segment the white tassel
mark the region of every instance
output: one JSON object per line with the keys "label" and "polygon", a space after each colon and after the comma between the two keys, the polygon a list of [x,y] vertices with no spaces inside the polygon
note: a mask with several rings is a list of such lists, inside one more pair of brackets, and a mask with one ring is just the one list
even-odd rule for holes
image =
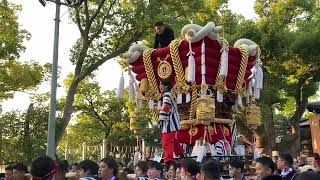
{"label": "white tassel", "polygon": [[237,100],[237,104],[241,109],[243,107],[242,98],[239,94]]}
{"label": "white tassel", "polygon": [[254,90],[254,95],[255,99],[260,99],[260,89],[256,88]]}
{"label": "white tassel", "polygon": [[247,90],[248,94],[248,95],[252,96],[253,94],[252,90],[254,82],[253,78],[251,81],[250,79],[249,85]]}
{"label": "white tassel", "polygon": [[223,102],[223,93],[221,93],[218,89],[217,91],[217,102]]}
{"label": "white tassel", "polygon": [[191,42],[189,42],[189,53],[186,55],[189,56],[188,61],[188,82],[195,82],[195,60],[194,55],[196,54],[192,51]]}
{"label": "white tassel", "polygon": [[206,72],[205,57],[205,46],[204,39],[201,46],[201,70],[202,80],[202,84],[206,84],[206,80],[205,78]]}
{"label": "white tassel", "polygon": [[187,93],[186,96],[186,103],[189,103],[191,101],[191,97],[190,93]]}
{"label": "white tassel", "polygon": [[154,101],[155,100],[151,99],[149,101],[149,109],[152,110],[154,109]]}
{"label": "white tassel", "polygon": [[250,95],[248,93],[246,96],[246,104],[249,104],[250,102]]}
{"label": "white tassel", "polygon": [[260,60],[258,60],[255,66],[255,77],[254,94],[255,98],[258,99],[260,98],[260,92],[262,88],[263,90],[263,72],[261,66],[262,64]]}
{"label": "white tassel", "polygon": [[134,82],[132,78],[134,77],[130,77],[129,86],[129,98],[130,100],[134,100],[135,99],[135,95],[134,92],[135,94]]}
{"label": "white tassel", "polygon": [[224,46],[221,50],[221,67],[219,75],[222,76],[226,77],[228,73],[228,52],[226,48]]}
{"label": "white tassel", "polygon": [[161,108],[161,106],[162,104],[160,99],[157,104],[157,109],[160,110]]}
{"label": "white tassel", "polygon": [[123,98],[124,92],[124,82],[125,84],[123,74],[120,78],[118,89],[117,93],[117,97],[121,99]]}
{"label": "white tassel", "polygon": [[178,94],[177,97],[177,104],[182,104],[182,94]]}

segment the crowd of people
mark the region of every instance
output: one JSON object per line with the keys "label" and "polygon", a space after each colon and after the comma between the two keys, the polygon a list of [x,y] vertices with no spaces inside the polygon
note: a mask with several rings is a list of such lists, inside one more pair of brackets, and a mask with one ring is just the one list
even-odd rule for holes
{"label": "crowd of people", "polygon": [[147,180],[158,180],[162,179],[171,180],[320,180],[320,159],[318,153],[311,157],[301,156],[295,161],[290,154],[283,153],[274,159],[265,156],[257,158],[252,164],[253,170],[246,171],[246,166],[244,161],[237,159],[222,164],[217,160],[213,158],[206,158],[201,164],[191,158],[186,158],[164,166],[160,163],[152,160],[146,161],[139,161],[134,166],[132,162],[125,166],[123,163],[118,161],[111,157],[104,158],[98,163],[91,160],[85,160],[79,163],[69,166],[67,161],[55,161],[46,156],[40,156],[34,159],[29,169],[22,163],[17,163],[6,167],[4,180],[26,180],[30,179],[41,180],[63,180],[67,179],[74,180]]}

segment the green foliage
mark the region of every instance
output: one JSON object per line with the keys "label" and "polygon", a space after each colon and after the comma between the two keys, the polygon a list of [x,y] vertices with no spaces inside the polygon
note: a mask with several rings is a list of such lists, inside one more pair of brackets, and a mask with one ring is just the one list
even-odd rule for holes
{"label": "green foliage", "polygon": [[18,57],[19,57],[19,53],[24,52],[25,48],[22,44],[24,40],[26,40],[30,38],[30,34],[26,31],[19,28],[17,13],[21,10],[21,7],[7,2],[6,0],[1,0],[0,3],[0,17],[1,15],[0,22],[0,59],[14,59]]}
{"label": "green foliage", "polygon": [[31,104],[27,112],[14,111],[8,112],[4,114],[0,117],[0,126],[2,129],[2,138],[0,138],[0,162],[2,163],[25,162],[26,164],[30,164],[33,158],[39,155],[43,155],[46,151],[47,129],[47,125],[49,112],[48,107],[40,103]]}

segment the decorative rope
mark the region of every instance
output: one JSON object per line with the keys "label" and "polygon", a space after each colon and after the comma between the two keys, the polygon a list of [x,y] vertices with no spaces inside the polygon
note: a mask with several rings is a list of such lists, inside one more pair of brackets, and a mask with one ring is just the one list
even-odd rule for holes
{"label": "decorative rope", "polygon": [[238,73],[236,86],[235,90],[236,94],[241,96],[242,98],[245,94],[246,89],[242,86],[245,81],[244,79],[245,77],[245,72],[247,67],[249,54],[247,50],[245,48],[239,47],[238,47],[241,53],[242,57],[240,65],[239,73]]}
{"label": "decorative rope", "polygon": [[161,97],[160,92],[159,94],[159,89],[157,85],[157,83],[153,69],[153,66],[151,62],[151,54],[156,50],[152,49],[148,49],[143,52],[143,61],[145,68],[149,84],[150,84],[150,89],[147,94],[151,99],[155,100],[159,100]]}
{"label": "decorative rope", "polygon": [[189,85],[186,83],[185,78],[184,71],[181,62],[178,49],[180,45],[180,43],[184,40],[175,40],[170,43],[170,52],[173,64],[174,69],[176,74],[176,84],[174,88],[174,92],[177,94],[182,93],[180,94],[185,94],[189,92]]}
{"label": "decorative rope", "polygon": [[196,112],[197,102],[197,87],[195,82],[193,82],[191,86],[192,93],[192,97],[190,109],[189,120],[193,120]]}

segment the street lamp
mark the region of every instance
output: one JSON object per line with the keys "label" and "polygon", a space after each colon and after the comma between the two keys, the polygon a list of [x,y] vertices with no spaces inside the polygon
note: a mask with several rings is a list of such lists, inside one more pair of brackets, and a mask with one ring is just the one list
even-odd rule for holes
{"label": "street lamp", "polygon": [[56,114],[56,100],[57,80],[58,58],[59,37],[59,33],[60,11],[60,6],[63,5],[70,7],[76,7],[81,5],[85,0],[62,0],[64,1],[58,0],[39,0],[40,3],[44,6],[45,6],[47,2],[52,2],[56,4],[55,24],[54,37],[53,57],[52,66],[51,90],[50,106],[50,110],[48,126],[47,150],[47,155],[54,159],[55,159],[56,148],[55,141],[55,136]]}

